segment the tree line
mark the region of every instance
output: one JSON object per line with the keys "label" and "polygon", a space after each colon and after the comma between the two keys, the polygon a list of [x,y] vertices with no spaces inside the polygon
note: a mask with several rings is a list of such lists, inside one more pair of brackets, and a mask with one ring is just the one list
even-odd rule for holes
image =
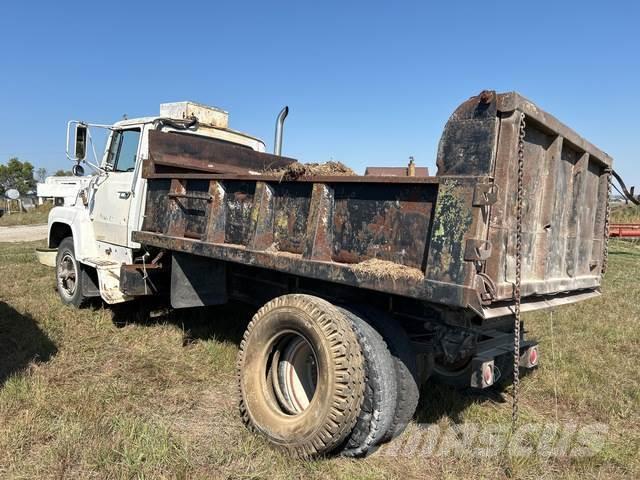
{"label": "tree line", "polygon": [[[34,166],[28,161],[20,161],[17,157],[13,157],[8,160],[6,164],[0,164],[0,195],[4,196],[5,192],[10,189],[15,189],[19,191],[22,196],[30,192],[35,192],[37,182],[44,182],[48,173],[45,168],[39,168],[34,171]],[[72,172],[60,169],[55,172],[53,176],[73,176]]]}

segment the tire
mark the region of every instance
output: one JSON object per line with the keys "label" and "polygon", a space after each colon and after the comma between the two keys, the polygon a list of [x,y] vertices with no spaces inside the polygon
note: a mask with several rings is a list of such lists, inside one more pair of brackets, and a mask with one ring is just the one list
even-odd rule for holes
{"label": "tire", "polygon": [[395,411],[390,426],[381,439],[382,443],[390,441],[400,435],[405,429],[413,417],[417,407],[420,393],[419,388],[417,362],[409,337],[398,322],[384,313],[366,306],[358,306],[353,308],[376,329],[386,342],[394,363],[396,382],[397,398]]}
{"label": "tire", "polygon": [[345,442],[341,455],[349,457],[361,457],[373,452],[389,430],[394,419],[397,403],[397,386],[395,364],[393,359],[382,336],[370,325],[364,320],[355,314],[345,309],[339,308],[341,312],[347,316],[352,323],[364,356],[365,370],[365,390],[363,404],[355,426]]}
{"label": "tire", "polygon": [[468,359],[464,359],[457,364],[445,364],[437,360],[434,363],[432,374],[433,378],[440,383],[451,386],[457,389],[463,389],[470,388],[471,384],[472,364],[470,356]]}
{"label": "tire", "polygon": [[[255,315],[246,330],[239,350],[237,368],[240,401],[239,407],[242,420],[248,428],[263,435],[273,444],[299,457],[306,458],[328,453],[342,443],[353,428],[360,412],[364,393],[364,357],[350,321],[330,303],[313,296],[295,294],[278,297],[264,305]],[[290,382],[282,382],[282,363],[289,371],[284,377]]]}
{"label": "tire", "polygon": [[60,242],[56,258],[56,285],[58,293],[63,303],[79,308],[87,302],[88,298],[84,295],[82,281],[82,267],[75,257],[74,246],[72,237],[66,237]]}

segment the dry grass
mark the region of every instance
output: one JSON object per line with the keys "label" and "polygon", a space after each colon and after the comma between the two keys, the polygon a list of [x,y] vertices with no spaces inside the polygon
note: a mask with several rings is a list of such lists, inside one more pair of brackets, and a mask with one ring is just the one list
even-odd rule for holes
{"label": "dry grass", "polygon": [[405,279],[409,279],[415,281],[422,281],[424,278],[424,274],[420,269],[410,267],[393,262],[373,258],[353,265],[352,270],[357,275],[372,276],[380,278],[388,278],[394,281]]}
{"label": "dry grass", "polygon": [[611,223],[640,223],[640,206],[632,205],[622,205],[612,208],[611,215]]}
{"label": "dry grass", "polygon": [[[185,312],[162,321],[119,324],[136,316],[126,310],[113,311],[99,307],[78,311],[61,305],[54,290],[51,270],[35,263],[32,244],[0,244],[0,394],[0,478],[306,478],[310,479],[359,478],[530,478],[553,477],[580,478],[639,477],[640,468],[638,456],[640,399],[637,360],[640,350],[640,330],[636,322],[640,312],[640,247],[615,241],[612,248],[604,297],[561,309],[554,314],[555,363],[551,354],[551,326],[548,312],[525,316],[528,330],[541,339],[542,366],[522,381],[522,420],[537,423],[556,421],[554,384],[558,393],[558,420],[582,424],[597,421],[610,425],[605,448],[594,457],[582,459],[498,456],[482,459],[456,454],[441,457],[416,455],[392,457],[385,450],[364,460],[331,459],[306,462],[292,459],[274,450],[242,427],[236,414],[234,366],[237,342],[252,312],[239,307],[214,308],[199,312]],[[426,384],[416,421],[445,425],[456,422],[509,425],[510,407],[498,394],[464,395],[448,388]],[[418,423],[410,425],[409,433],[418,429]]]}
{"label": "dry grass", "polygon": [[269,170],[264,173],[277,175],[283,180],[292,180],[306,176],[353,176],[358,175],[352,169],[340,162],[334,161],[330,161],[322,163],[301,163],[296,161],[283,168]]}
{"label": "dry grass", "polygon": [[46,224],[47,222],[49,213],[52,207],[52,204],[43,204],[45,205],[38,206],[29,211],[17,213],[5,214],[0,218],[0,226],[32,225],[39,224]]}

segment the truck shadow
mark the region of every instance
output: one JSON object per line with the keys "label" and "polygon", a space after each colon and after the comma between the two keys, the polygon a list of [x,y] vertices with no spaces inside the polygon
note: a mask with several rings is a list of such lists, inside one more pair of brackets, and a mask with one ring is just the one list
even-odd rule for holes
{"label": "truck shadow", "polygon": [[[200,341],[214,340],[240,344],[244,331],[257,309],[240,302],[231,302],[225,305],[174,310],[167,314],[149,318],[149,311],[156,307],[151,304],[124,304],[116,308],[111,307],[114,324],[121,326],[132,324],[143,326],[151,326],[159,324],[169,324],[174,325],[183,331],[183,345],[188,345]],[[509,395],[496,387],[483,390],[460,390],[429,379],[422,385],[420,399],[414,418],[417,423],[430,424],[438,422],[441,418],[448,418],[455,423],[462,423],[462,413],[474,404],[503,403],[511,401]]]}
{"label": "truck shadow", "polygon": [[[183,344],[187,345],[199,341],[215,339],[221,341],[227,341],[239,345],[245,330],[256,310],[248,305],[236,302],[231,302],[225,305],[179,309],[163,313],[160,306],[151,302],[132,302],[131,304],[113,305],[108,307],[112,311],[114,324],[121,326],[132,324],[143,326],[150,326],[158,324],[167,324],[174,325],[183,331]],[[154,310],[156,315],[150,315]]]}
{"label": "truck shadow", "polygon": [[[510,382],[505,385],[498,385],[485,389],[459,389],[439,383],[430,377],[421,387],[420,400],[413,419],[418,423],[430,424],[436,423],[443,418],[448,418],[455,423],[460,423],[464,421],[461,414],[473,405],[511,403]],[[532,374],[533,369],[520,369],[520,380]]]}
{"label": "truck shadow", "polygon": [[462,413],[473,405],[478,405],[488,403],[504,403],[510,400],[505,393],[493,388],[480,391],[476,391],[471,389],[461,390],[446,385],[440,384],[431,379],[422,385],[420,399],[414,418],[417,423],[426,424],[431,424],[436,423],[444,418],[448,418],[454,423],[463,423]]}
{"label": "truck shadow", "polygon": [[183,327],[184,334],[182,342],[186,345],[197,341],[215,339],[221,341],[233,342],[239,346],[244,333],[256,310],[247,305],[239,303],[230,303],[222,306],[178,310],[173,312],[174,321]]}
{"label": "truck shadow", "polygon": [[8,378],[15,374],[25,370],[32,362],[46,362],[57,353],[57,348],[53,341],[42,331],[31,316],[21,314],[4,302],[0,301],[0,387],[2,387]]}

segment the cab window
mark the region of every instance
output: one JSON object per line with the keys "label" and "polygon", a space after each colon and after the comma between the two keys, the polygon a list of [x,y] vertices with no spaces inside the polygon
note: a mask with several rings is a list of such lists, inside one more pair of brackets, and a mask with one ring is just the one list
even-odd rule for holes
{"label": "cab window", "polygon": [[133,129],[129,130],[118,130],[113,133],[111,144],[107,161],[107,165],[111,171],[122,172],[132,172],[135,167],[140,136],[140,129]]}

